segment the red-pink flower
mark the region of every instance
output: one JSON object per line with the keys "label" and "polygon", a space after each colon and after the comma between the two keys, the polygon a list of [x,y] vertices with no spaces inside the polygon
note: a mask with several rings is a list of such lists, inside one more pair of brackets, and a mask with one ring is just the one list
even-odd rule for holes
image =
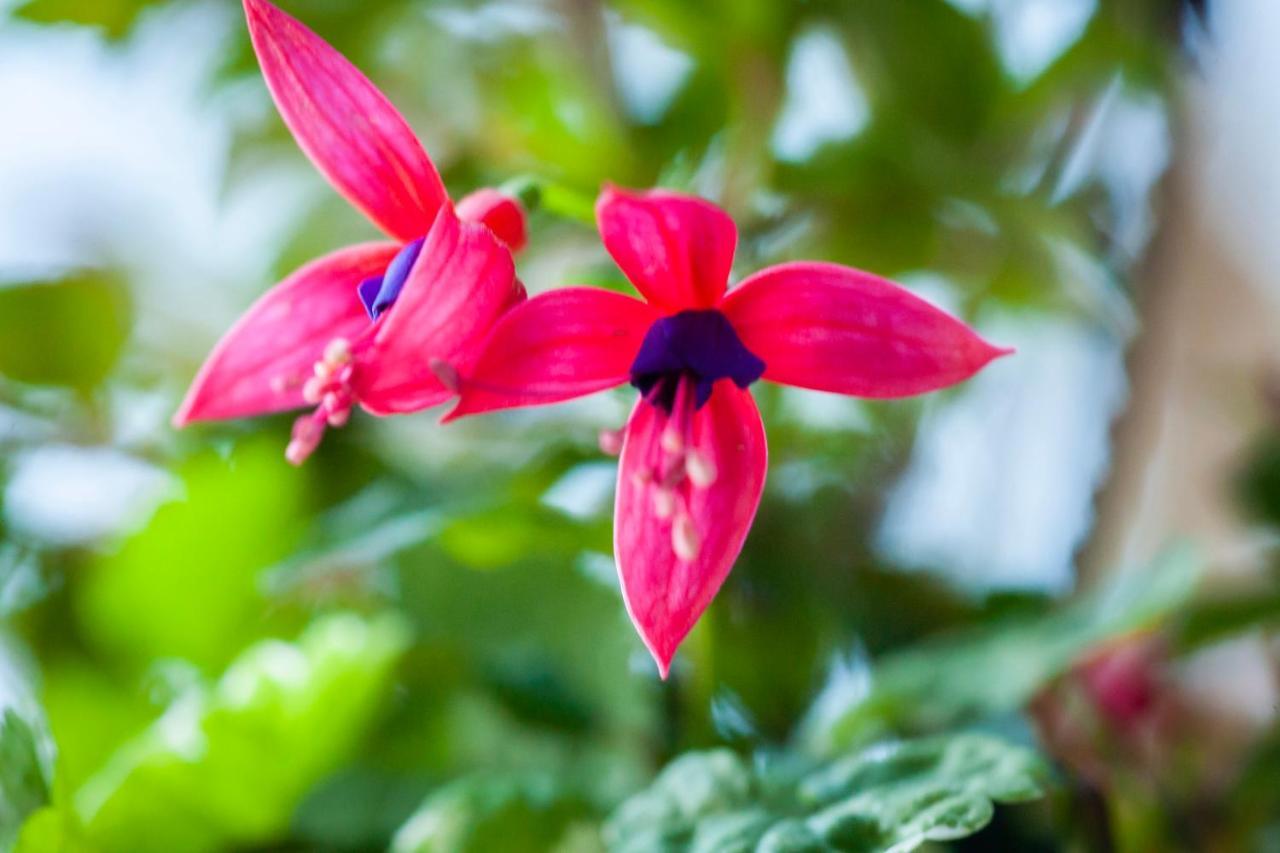
{"label": "red-pink flower", "polygon": [[663,191],[635,193],[609,188],[597,202],[598,225],[607,250],[646,301],[603,289],[567,288],[535,296],[499,319],[474,366],[463,374],[459,402],[448,418],[506,408],[558,402],[629,382],[642,392],[622,436],[613,541],[627,610],[665,678],[676,649],[713,598],[737,558],[757,510],[765,480],[767,449],[761,418],[748,387],[757,379],[868,398],[900,397],[935,390],[966,379],[1005,350],[991,346],[961,322],[887,280],[830,263],[788,263],[759,271],[726,293],[737,238],[735,225],[725,212],[705,200]]}
{"label": "red-pink flower", "polygon": [[175,426],[315,406],[314,411],[297,419],[286,456],[296,465],[315,449],[326,427],[345,424],[353,404],[380,415],[414,411],[443,402],[453,395],[451,375],[470,366],[486,333],[500,314],[525,297],[509,256],[526,242],[525,214],[518,202],[492,189],[479,190],[452,206],[436,169],[402,116],[359,70],[304,25],[265,0],[243,0],[249,31],[266,80],[281,115],[303,150],[336,189],[393,240],[349,246],[307,264],[262,296],[221,340],[203,366],[173,420]]}

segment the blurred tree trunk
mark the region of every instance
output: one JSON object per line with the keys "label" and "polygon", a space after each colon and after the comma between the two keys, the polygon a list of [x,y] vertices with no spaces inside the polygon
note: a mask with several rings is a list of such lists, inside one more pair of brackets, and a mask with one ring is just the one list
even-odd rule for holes
{"label": "blurred tree trunk", "polygon": [[[1130,353],[1130,403],[1115,428],[1111,474],[1097,500],[1097,523],[1079,561],[1081,585],[1094,585],[1112,573],[1144,564],[1171,541],[1190,540],[1204,555],[1209,586],[1255,584],[1273,554],[1268,542],[1241,514],[1234,488],[1249,447],[1273,418],[1269,392],[1280,365],[1280,311],[1261,283],[1250,279],[1247,266],[1234,260],[1219,235],[1230,223],[1213,223],[1205,202],[1213,188],[1205,176],[1205,123],[1194,101],[1186,113],[1182,147],[1167,183],[1163,226],[1140,278],[1138,297],[1141,328]],[[1218,735],[1241,745],[1273,719],[1280,696],[1275,677],[1275,651],[1266,637],[1254,634],[1198,652],[1185,664],[1183,682],[1193,700],[1221,723]],[[1240,216],[1249,215],[1246,201],[1233,205]]]}
{"label": "blurred tree trunk", "polygon": [[1201,141],[1196,138],[1195,110],[1191,109],[1184,143],[1167,183],[1163,225],[1138,286],[1140,329],[1130,355],[1130,403],[1115,428],[1111,474],[1097,501],[1097,524],[1080,560],[1082,584],[1093,584],[1108,572],[1146,562],[1173,539],[1188,538],[1202,548],[1215,575],[1252,574],[1261,569],[1265,556],[1238,510],[1232,488],[1246,448],[1268,422],[1268,381],[1280,363],[1280,312],[1229,254],[1206,217]]}

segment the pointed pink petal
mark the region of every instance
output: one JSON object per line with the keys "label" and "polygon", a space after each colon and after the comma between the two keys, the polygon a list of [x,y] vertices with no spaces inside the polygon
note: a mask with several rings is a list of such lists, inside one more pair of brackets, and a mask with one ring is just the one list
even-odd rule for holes
{"label": "pointed pink petal", "polygon": [[359,402],[375,415],[411,412],[444,402],[457,391],[440,377],[469,369],[479,352],[480,345],[499,316],[523,299],[523,287],[515,277],[511,254],[485,225],[461,222],[449,205],[443,206],[428,234],[421,252],[397,300],[381,322],[353,380]]}
{"label": "pointed pink petal", "polygon": [[342,195],[390,236],[406,241],[421,237],[430,226],[438,207],[448,198],[438,173],[405,120],[375,86],[344,57],[304,25],[265,0],[243,0],[249,31],[265,78],[280,113],[304,152]]}
{"label": "pointed pink petal", "polygon": [[487,411],[552,403],[582,396],[627,382],[632,362],[650,325],[661,315],[649,305],[629,296],[596,288],[564,288],[537,295],[503,317],[495,327],[475,365],[463,375],[459,403],[446,420]]}
{"label": "pointed pink petal", "polygon": [[178,428],[194,421],[225,419],[286,410],[304,405],[301,388],[329,341],[340,336],[354,341],[370,324],[356,293],[358,283],[369,276],[380,275],[401,247],[393,243],[369,243],[341,249],[305,265],[261,297],[222,338],[200,370],[173,421]]}
{"label": "pointed pink petal", "polygon": [[700,198],[661,190],[635,193],[607,186],[597,201],[596,210],[599,229],[606,248],[633,285],[654,305],[668,312],[714,306],[723,294],[727,285],[737,240],[736,227],[728,215],[714,204]]}
{"label": "pointed pink petal", "polygon": [[687,479],[681,488],[688,491],[689,509],[699,542],[696,555],[689,563],[678,559],[673,548],[673,517],[660,518],[655,511],[655,481],[647,472],[654,461],[661,458],[662,413],[641,400],[627,427],[620,463],[614,529],[614,544],[627,611],[665,678],[676,649],[703,613],[728,575],[744,543],[761,498],[766,473],[767,445],[759,413],[749,392],[737,388],[729,381],[718,382],[709,402],[694,415],[693,446],[712,461],[717,476],[710,486],[694,490]]}
{"label": "pointed pink petal", "polygon": [[871,398],[894,398],[936,390],[967,379],[996,357],[1012,351],[989,345],[965,324],[890,281],[850,268],[827,263],[799,262],[770,267],[748,278],[727,296],[722,306],[745,346],[766,362],[765,379],[794,386]]}
{"label": "pointed pink petal", "polygon": [[488,226],[502,242],[514,253],[519,252],[527,244],[527,216],[520,202],[493,188],[483,188],[467,195],[458,202],[456,208],[457,215],[464,221],[477,222]]}

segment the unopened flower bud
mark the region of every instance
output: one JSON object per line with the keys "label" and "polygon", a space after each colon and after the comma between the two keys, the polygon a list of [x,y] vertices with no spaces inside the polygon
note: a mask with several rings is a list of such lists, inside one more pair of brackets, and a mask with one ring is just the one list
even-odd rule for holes
{"label": "unopened flower bud", "polygon": [[621,430],[604,429],[600,431],[598,438],[599,447],[602,453],[612,456],[616,456],[621,453],[623,442],[623,435]]}

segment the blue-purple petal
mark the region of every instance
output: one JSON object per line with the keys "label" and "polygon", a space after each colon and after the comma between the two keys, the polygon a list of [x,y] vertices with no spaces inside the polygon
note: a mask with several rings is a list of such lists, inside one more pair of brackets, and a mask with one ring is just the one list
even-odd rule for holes
{"label": "blue-purple petal", "polygon": [[675,382],[664,380],[685,375],[695,377],[696,406],[701,407],[709,399],[715,382],[726,377],[743,390],[759,379],[765,369],[765,363],[745,347],[725,315],[714,309],[684,311],[658,320],[651,326],[631,367],[631,384],[647,396],[657,389],[651,401],[669,411],[674,404]]}

